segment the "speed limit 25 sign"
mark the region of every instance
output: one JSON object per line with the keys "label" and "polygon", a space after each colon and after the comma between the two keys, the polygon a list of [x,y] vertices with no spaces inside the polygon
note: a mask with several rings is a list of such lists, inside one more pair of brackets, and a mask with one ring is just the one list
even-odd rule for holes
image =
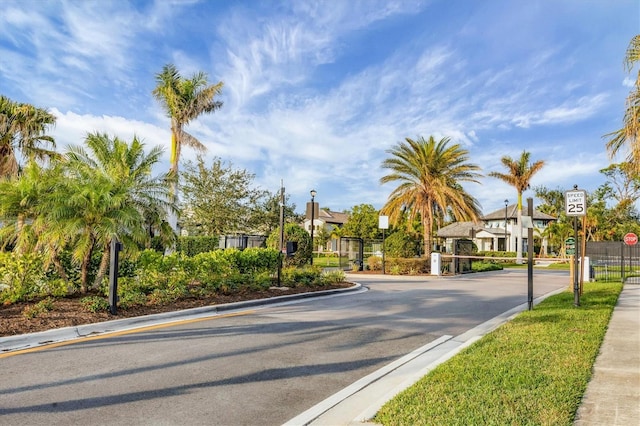
{"label": "speed limit 25 sign", "polygon": [[582,190],[572,190],[565,192],[565,214],[568,216],[585,216],[587,208],[586,203],[586,191]]}

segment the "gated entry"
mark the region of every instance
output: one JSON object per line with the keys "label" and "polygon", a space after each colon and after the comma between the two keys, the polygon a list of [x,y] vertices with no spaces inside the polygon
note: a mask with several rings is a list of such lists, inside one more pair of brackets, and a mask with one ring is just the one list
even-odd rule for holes
{"label": "gated entry", "polygon": [[628,276],[640,276],[640,244],[628,245],[623,242],[587,242],[585,255],[589,258],[592,272],[596,280],[621,280],[623,283]]}
{"label": "gated entry", "polygon": [[[348,257],[350,270],[356,268],[359,272],[364,270],[364,241],[362,238],[348,237],[340,237],[339,257],[342,258],[342,254]],[[341,262],[340,264],[341,268],[343,266]]]}
{"label": "gated entry", "polygon": [[464,256],[462,257],[454,257],[454,272],[457,274],[461,274],[465,273],[472,272],[472,261],[471,257],[464,257],[467,256],[473,256],[473,241],[466,239],[455,240],[453,255],[458,256]]}

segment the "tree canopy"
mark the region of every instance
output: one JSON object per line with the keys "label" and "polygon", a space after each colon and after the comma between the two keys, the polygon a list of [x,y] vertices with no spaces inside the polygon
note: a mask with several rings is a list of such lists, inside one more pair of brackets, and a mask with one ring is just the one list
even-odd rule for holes
{"label": "tree canopy", "polygon": [[480,216],[480,205],[460,184],[464,182],[478,182],[480,168],[476,165],[468,162],[468,152],[458,144],[450,144],[449,137],[437,141],[431,136],[426,141],[422,136],[419,140],[406,139],[387,151],[391,157],[383,161],[382,167],[391,171],[380,179],[381,184],[395,183],[399,184],[391,193],[381,213],[388,214],[391,223],[397,223],[407,212],[409,224],[418,216],[422,219],[424,252],[425,257],[430,257],[432,245],[432,234],[436,215],[448,212],[457,220],[466,220],[477,221]]}

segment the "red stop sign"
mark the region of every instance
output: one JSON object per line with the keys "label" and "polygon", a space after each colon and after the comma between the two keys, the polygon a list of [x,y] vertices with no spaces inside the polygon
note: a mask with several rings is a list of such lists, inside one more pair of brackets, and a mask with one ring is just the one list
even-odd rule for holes
{"label": "red stop sign", "polygon": [[627,233],[624,237],[624,243],[630,246],[633,245],[637,244],[638,240],[638,236],[634,233]]}

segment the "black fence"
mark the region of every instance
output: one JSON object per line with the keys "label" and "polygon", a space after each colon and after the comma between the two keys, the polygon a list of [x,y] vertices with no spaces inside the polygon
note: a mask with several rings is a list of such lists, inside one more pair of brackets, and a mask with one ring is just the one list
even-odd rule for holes
{"label": "black fence", "polygon": [[630,276],[640,276],[640,245],[627,245],[622,242],[587,242],[585,254],[589,259],[591,275],[596,281],[601,280],[619,280],[623,282]]}

